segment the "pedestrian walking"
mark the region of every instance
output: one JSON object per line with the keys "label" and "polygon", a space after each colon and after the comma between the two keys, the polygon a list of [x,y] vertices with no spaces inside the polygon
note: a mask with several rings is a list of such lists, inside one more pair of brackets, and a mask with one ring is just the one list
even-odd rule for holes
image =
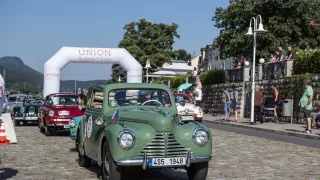
{"label": "pedestrian walking", "polygon": [[263,100],[263,94],[260,90],[260,86],[257,85],[255,88],[254,106],[254,123],[257,123],[255,122],[260,121],[260,123],[264,123],[263,122],[261,115],[261,108]]}
{"label": "pedestrian walking", "polygon": [[237,104],[238,96],[238,92],[234,84],[232,87],[232,90],[233,88],[231,95],[231,102],[230,107],[233,111],[235,115],[235,120],[233,121],[238,121],[237,118],[238,117],[237,114],[238,116],[237,109]]}
{"label": "pedestrian walking", "polygon": [[198,87],[197,86],[194,90],[194,96],[196,103],[197,106],[201,107],[202,103],[201,105],[202,99],[202,89]]}
{"label": "pedestrian walking", "polygon": [[272,92],[273,90],[274,105],[274,118],[276,123],[278,123],[277,109],[278,103],[279,92],[277,88],[275,86],[271,86]]}
{"label": "pedestrian walking", "polygon": [[[5,98],[6,100],[5,95],[5,91],[6,93],[5,86],[5,82],[1,74],[0,75],[0,106],[2,109],[4,102],[5,104]],[[1,128],[2,120],[2,110],[1,108],[0,115],[0,126]]]}
{"label": "pedestrian walking", "polygon": [[306,80],[305,79],[303,83],[304,87],[304,92],[300,100],[299,105],[302,109],[303,110],[304,118],[305,118],[307,122],[307,126],[304,132],[307,133],[312,133],[311,126],[312,122],[311,121],[312,103],[313,97],[313,90],[311,86],[310,85],[310,81]]}
{"label": "pedestrian walking", "polygon": [[226,122],[229,118],[229,113],[230,97],[230,93],[228,92],[226,87],[224,87],[222,94],[222,100],[224,104],[224,119]]}

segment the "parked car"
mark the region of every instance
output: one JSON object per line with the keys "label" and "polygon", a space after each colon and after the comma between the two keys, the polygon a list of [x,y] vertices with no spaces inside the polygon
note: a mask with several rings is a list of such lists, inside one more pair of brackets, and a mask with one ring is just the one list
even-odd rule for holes
{"label": "parked car", "polygon": [[23,107],[23,101],[29,96],[25,94],[12,94],[8,96],[7,101],[6,108],[7,108],[6,112],[11,113],[11,112],[13,108],[13,107],[18,106]]}
{"label": "parked car", "polygon": [[[120,180],[122,175],[121,173],[124,167],[128,168],[133,166],[140,167],[145,170],[149,168],[185,168],[190,180],[205,180],[208,172],[208,163],[211,159],[212,147],[212,142],[210,130],[203,124],[196,121],[186,121],[182,122],[178,115],[177,107],[172,94],[167,86],[160,84],[138,83],[119,83],[103,86],[95,86],[90,88],[88,94],[89,101],[86,108],[84,117],[80,122],[77,132],[76,141],[79,141],[78,148],[79,165],[83,167],[90,166],[92,160],[97,161],[102,170],[102,179]],[[150,98],[141,98],[141,91],[151,91],[145,95]]]}
{"label": "parked car", "polygon": [[42,105],[42,104],[33,99],[26,99],[22,101],[22,106],[16,106],[12,108],[11,115],[15,126],[20,126],[20,122],[22,122],[25,124],[27,124],[29,122],[38,122],[39,111]]}
{"label": "parked car", "polygon": [[48,136],[51,135],[52,131],[65,130],[69,130],[70,124],[69,126],[69,122],[72,118],[83,115],[83,112],[78,108],[78,104],[77,99],[79,95],[74,93],[65,93],[61,92],[63,93],[56,93],[46,96],[44,104],[41,109],[40,114],[41,112],[39,119],[39,125],[40,131],[46,133],[44,134]]}
{"label": "parked car", "polygon": [[193,120],[199,121],[201,122],[203,118],[203,111],[201,107],[197,106],[196,106],[194,98],[190,95],[185,93],[174,93],[175,101],[177,106],[178,112],[179,117],[183,120],[188,120],[186,121]]}

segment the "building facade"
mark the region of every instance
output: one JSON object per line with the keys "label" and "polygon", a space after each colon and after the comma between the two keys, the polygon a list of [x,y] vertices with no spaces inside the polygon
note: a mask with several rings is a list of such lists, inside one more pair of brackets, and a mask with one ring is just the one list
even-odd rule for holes
{"label": "building facade", "polygon": [[234,60],[234,58],[221,59],[220,57],[220,53],[218,48],[213,48],[212,45],[208,45],[204,48],[201,48],[200,51],[201,53],[199,59],[199,63],[198,68],[201,69],[202,72],[205,72],[214,68],[227,70],[233,68]]}

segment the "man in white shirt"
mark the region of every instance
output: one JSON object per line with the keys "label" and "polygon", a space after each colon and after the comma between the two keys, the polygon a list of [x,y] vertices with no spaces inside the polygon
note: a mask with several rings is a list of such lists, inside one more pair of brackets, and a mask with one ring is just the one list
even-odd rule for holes
{"label": "man in white shirt", "polygon": [[1,107],[0,116],[0,126],[1,128],[2,120],[2,111],[3,105],[5,101],[5,82],[1,74],[0,75],[0,109]]}
{"label": "man in white shirt", "polygon": [[198,72],[196,68],[197,67],[194,67],[193,76],[192,74],[193,78],[193,82],[194,80],[193,84],[196,84]]}
{"label": "man in white shirt", "polygon": [[195,97],[196,105],[201,107],[202,97],[202,90],[201,89],[196,87],[194,91]]}

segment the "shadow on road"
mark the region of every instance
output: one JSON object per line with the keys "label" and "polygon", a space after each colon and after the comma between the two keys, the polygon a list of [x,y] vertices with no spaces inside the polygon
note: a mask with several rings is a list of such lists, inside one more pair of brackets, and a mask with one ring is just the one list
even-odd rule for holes
{"label": "shadow on road", "polygon": [[5,180],[13,177],[17,175],[18,174],[18,170],[17,170],[10,168],[0,168],[0,178],[1,180]]}
{"label": "shadow on road", "polygon": [[[122,180],[133,180],[131,179],[138,180],[173,180],[171,179],[180,180],[188,180],[186,172],[176,171],[175,170],[171,168],[165,169],[148,169],[145,171],[140,167],[130,167],[132,168],[128,168],[124,169]],[[86,168],[88,170],[96,174],[99,179],[101,178],[101,169],[96,162],[93,162],[91,166]],[[78,163],[78,158],[77,161]]]}

